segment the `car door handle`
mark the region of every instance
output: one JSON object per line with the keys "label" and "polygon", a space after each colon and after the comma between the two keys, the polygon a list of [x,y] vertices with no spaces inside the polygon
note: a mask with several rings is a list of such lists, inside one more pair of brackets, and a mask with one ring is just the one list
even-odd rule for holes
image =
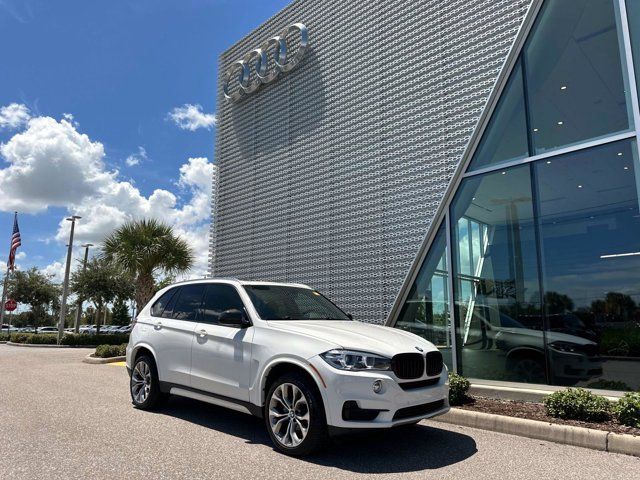
{"label": "car door handle", "polygon": [[156,322],[155,327],[156,329],[160,329],[162,328],[162,324],[159,320],[158,322]]}
{"label": "car door handle", "polygon": [[207,335],[207,331],[203,329],[199,331],[199,337],[201,338],[205,338]]}

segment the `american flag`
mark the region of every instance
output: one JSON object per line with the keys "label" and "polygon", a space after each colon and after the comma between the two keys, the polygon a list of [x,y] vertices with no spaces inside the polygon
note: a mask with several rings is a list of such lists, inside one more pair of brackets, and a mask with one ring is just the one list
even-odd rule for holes
{"label": "american flag", "polygon": [[17,216],[17,211],[14,217],[13,231],[11,239],[11,243],[9,257],[7,265],[8,265],[9,270],[13,271],[15,266],[15,255],[17,248],[21,246],[21,239],[18,225]]}

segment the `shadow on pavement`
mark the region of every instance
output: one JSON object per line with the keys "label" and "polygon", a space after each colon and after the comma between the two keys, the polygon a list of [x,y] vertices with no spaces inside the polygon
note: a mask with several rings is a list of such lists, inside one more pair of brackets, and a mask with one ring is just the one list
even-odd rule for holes
{"label": "shadow on pavement", "polygon": [[[415,425],[386,430],[341,436],[334,439],[327,448],[318,454],[300,459],[302,461],[360,473],[398,473],[440,468],[463,461],[477,452],[475,441],[469,435],[423,425]],[[167,415],[200,425],[227,434],[245,439],[247,443],[272,445],[263,421],[258,418],[194,400],[172,396],[167,405],[156,413]]]}

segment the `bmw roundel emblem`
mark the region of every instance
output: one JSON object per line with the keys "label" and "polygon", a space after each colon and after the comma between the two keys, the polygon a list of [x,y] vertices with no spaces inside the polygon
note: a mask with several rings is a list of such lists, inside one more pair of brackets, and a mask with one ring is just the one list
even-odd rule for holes
{"label": "bmw roundel emblem", "polygon": [[416,350],[420,352],[421,352],[425,351],[421,348],[417,346],[415,346]]}

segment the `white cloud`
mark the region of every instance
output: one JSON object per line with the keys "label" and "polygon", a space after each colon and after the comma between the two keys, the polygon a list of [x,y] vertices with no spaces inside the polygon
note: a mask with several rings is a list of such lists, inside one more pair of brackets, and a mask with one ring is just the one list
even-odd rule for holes
{"label": "white cloud", "polygon": [[179,127],[184,130],[194,131],[200,128],[204,128],[209,129],[216,125],[216,118],[215,114],[210,114],[202,112],[202,106],[198,104],[186,104],[182,106],[174,108],[167,116]]}
{"label": "white cloud", "polygon": [[21,251],[16,253],[15,258],[17,260],[22,260],[26,258],[27,256],[27,254],[23,251]]}
{"label": "white cloud", "polygon": [[56,261],[40,270],[47,276],[50,276],[53,283],[59,284],[63,282],[64,280],[65,264],[60,261]]}
{"label": "white cloud", "polygon": [[26,124],[31,117],[29,110],[24,104],[12,103],[8,105],[0,107],[0,128],[15,129],[21,127]]}
{"label": "white cloud", "polygon": [[[191,158],[179,168],[176,193],[159,188],[148,196],[143,195],[130,181],[123,180],[117,171],[107,171],[104,161],[104,146],[99,142],[90,140],[87,135],[79,133],[71,118],[58,121],[49,117],[31,118],[24,132],[15,134],[7,143],[0,145],[0,154],[9,162],[9,166],[0,170],[0,197],[5,199],[0,205],[0,211],[40,212],[55,206],[67,208],[69,212],[83,217],[76,223],[74,244],[91,243],[98,245],[104,237],[127,220],[149,217],[158,219],[174,227],[176,232],[190,242],[196,256],[196,264],[190,275],[201,276],[207,272],[209,222],[210,218],[211,180],[215,166],[204,157]],[[61,218],[55,238],[63,246],[69,238],[69,222]],[[62,267],[59,261],[46,267],[47,272],[58,276]]]}
{"label": "white cloud", "polygon": [[139,145],[138,149],[138,153],[133,154],[128,156],[125,161],[126,165],[130,167],[138,165],[142,162],[148,159],[147,153],[145,148]]}
{"label": "white cloud", "polygon": [[50,206],[66,206],[108,190],[116,178],[118,172],[109,172],[105,170],[103,145],[98,142],[93,142],[85,135],[78,132],[75,126],[66,120],[57,121],[49,117],[37,117],[30,120],[26,130],[13,136],[7,143],[0,145],[0,153],[10,165],[0,171],[0,198],[4,198],[0,205],[0,209],[7,211],[36,212],[44,210]]}

